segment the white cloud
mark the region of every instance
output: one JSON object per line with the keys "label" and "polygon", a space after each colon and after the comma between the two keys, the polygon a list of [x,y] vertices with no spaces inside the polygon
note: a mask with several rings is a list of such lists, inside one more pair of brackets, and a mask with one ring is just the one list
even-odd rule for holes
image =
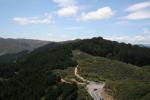
{"label": "white cloud", "polygon": [[136,36],[118,36],[106,37],[106,39],[117,41],[122,42],[128,43],[139,44],[150,44],[150,36],[138,35]]}
{"label": "white cloud", "polygon": [[22,25],[35,24],[48,24],[52,22],[52,16],[51,15],[47,15],[43,18],[35,17],[16,17],[12,19],[18,23],[18,24]]}
{"label": "white cloud", "polygon": [[76,6],[67,6],[69,7],[62,8],[56,13],[60,16],[64,16],[65,17],[74,15],[78,12],[79,8]]}
{"label": "white cloud", "polygon": [[144,27],[143,32],[144,33],[132,36],[116,36],[106,37],[106,39],[117,41],[122,42],[128,43],[139,44],[150,44],[150,34],[146,34],[149,33],[150,33],[150,30],[146,28],[145,29]]}
{"label": "white cloud", "polygon": [[150,11],[146,10],[148,11],[144,10],[142,11],[138,11],[131,13],[130,13],[126,16],[123,18],[131,20],[136,20],[149,19],[150,17]]}
{"label": "white cloud", "polygon": [[59,7],[63,7],[72,6],[76,4],[76,1],[74,0],[53,0],[53,2],[57,3]]}
{"label": "white cloud", "polygon": [[149,34],[150,34],[150,29],[146,28],[144,28],[144,33]]}
{"label": "white cloud", "polygon": [[57,4],[60,8],[57,12],[58,15],[61,16],[66,17],[75,15],[79,10],[79,6],[78,8],[76,0],[53,0],[53,2],[57,3]]}
{"label": "white cloud", "polygon": [[133,20],[137,20],[150,19],[150,8],[149,10],[150,6],[150,1],[145,1],[147,2],[142,2],[134,4],[130,6],[125,10],[128,12],[129,12],[127,16],[123,17],[124,19]]}
{"label": "white cloud", "polygon": [[95,20],[99,20],[111,18],[114,14],[114,13],[110,7],[103,7],[105,8],[100,8],[95,11],[86,13],[82,13],[80,17],[77,19],[82,21]]}
{"label": "white cloud", "polygon": [[[79,36],[75,36],[71,34],[63,33],[50,33],[48,34],[47,35],[47,36],[40,37],[40,39],[45,40],[54,41],[58,42],[63,41],[73,40],[78,39],[87,39],[92,37],[87,35]],[[37,39],[38,39],[38,38],[37,37]]]}
{"label": "white cloud", "polygon": [[144,9],[148,7],[150,7],[150,1],[145,1],[147,2],[142,2],[134,4],[130,6],[126,9],[126,11],[131,12],[139,10]]}
{"label": "white cloud", "polygon": [[43,37],[43,40],[56,41],[57,42],[70,40],[74,40],[76,38],[71,36],[72,35],[66,34],[60,33],[62,34],[58,33],[57,34],[51,33],[49,33],[49,35],[48,33],[46,37]]}

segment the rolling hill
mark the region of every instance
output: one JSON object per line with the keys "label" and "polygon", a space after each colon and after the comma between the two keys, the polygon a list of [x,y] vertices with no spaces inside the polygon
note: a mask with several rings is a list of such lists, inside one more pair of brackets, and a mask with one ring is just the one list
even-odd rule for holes
{"label": "rolling hill", "polygon": [[9,38],[5,39],[4,38],[0,38],[0,55],[9,54],[7,53],[11,54],[9,53],[15,53],[20,52],[25,50],[29,50],[30,51],[34,49],[44,45],[50,42],[46,41],[35,40],[29,39],[13,39]]}
{"label": "rolling hill", "polygon": [[74,56],[74,60],[75,58],[79,66],[79,74],[83,76],[83,77],[92,81],[96,81],[99,82],[104,81],[106,82],[105,89],[106,93],[107,93],[115,98],[113,99],[120,100],[149,100],[150,98],[150,94],[149,96],[150,90],[150,85],[149,83],[150,81],[149,76],[150,78],[150,73],[141,68],[140,67],[129,64],[124,63],[116,60],[112,60],[102,57],[93,56],[83,52],[77,50],[73,52]]}
{"label": "rolling hill", "polygon": [[[148,69],[150,64],[150,48],[142,47],[135,45],[120,43],[113,41],[106,40],[100,37],[97,38],[87,39],[81,40],[57,43],[51,43],[38,48],[30,52],[16,53],[16,54],[5,56],[5,61],[7,60],[8,56],[12,57],[20,55],[23,55],[23,58],[21,58],[17,61],[14,62],[14,58],[9,60],[9,63],[3,63],[3,60],[0,64],[0,99],[3,100],[48,100],[91,100],[90,96],[84,91],[85,87],[78,86],[75,82],[71,82],[65,83],[60,80],[65,77],[70,78],[69,81],[73,77],[72,70],[78,63],[79,67],[79,74],[85,78],[94,81],[98,82],[103,81],[106,83],[105,88],[106,92],[118,100],[150,100],[150,83],[149,76],[150,78],[150,73]],[[57,73],[54,71],[58,70]]]}

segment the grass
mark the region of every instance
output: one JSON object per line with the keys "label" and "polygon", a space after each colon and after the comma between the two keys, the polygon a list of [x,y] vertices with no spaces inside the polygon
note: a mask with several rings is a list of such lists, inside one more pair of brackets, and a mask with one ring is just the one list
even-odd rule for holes
{"label": "grass", "polygon": [[80,75],[81,75],[89,79],[95,80],[97,81],[110,79],[111,80],[117,80],[128,79],[145,81],[150,81],[149,76],[150,78],[150,73],[139,67],[129,64],[124,63],[119,61],[107,59],[102,57],[95,57],[79,51],[75,51],[73,52],[74,56],[74,59],[76,59],[79,65],[79,71]]}
{"label": "grass", "polygon": [[[79,82],[83,82],[77,78],[76,77],[74,74],[74,67],[69,67],[69,68],[62,70],[57,70],[59,69],[53,70],[54,73],[60,75],[61,77],[62,78],[69,82],[72,82],[71,78],[72,79],[74,79],[78,81]],[[93,99],[88,93],[85,88],[85,86],[76,85],[78,86],[78,92],[77,90],[78,95],[77,96],[77,100],[93,100]]]}
{"label": "grass", "polygon": [[150,65],[148,66],[143,66],[142,68],[145,70],[150,72]]}
{"label": "grass", "polygon": [[112,94],[114,97],[115,98],[118,100],[150,100],[150,84],[147,84],[143,82],[132,80],[119,80],[115,81],[108,81],[107,80],[106,85],[105,87],[112,90],[113,91]]}
{"label": "grass", "polygon": [[[150,100],[150,72],[142,68],[129,64],[124,63],[119,61],[107,59],[102,57],[98,57],[92,56],[83,52],[76,50],[74,52],[73,50],[74,59],[78,62],[79,66],[79,74],[85,78],[86,78],[93,81],[106,81],[106,87],[105,85],[106,90],[111,90],[110,93],[111,94],[118,100]],[[142,99],[143,98],[145,99]]]}

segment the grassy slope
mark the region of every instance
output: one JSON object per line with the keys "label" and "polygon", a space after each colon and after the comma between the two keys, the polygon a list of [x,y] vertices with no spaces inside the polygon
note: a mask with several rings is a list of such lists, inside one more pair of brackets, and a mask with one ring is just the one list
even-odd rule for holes
{"label": "grassy slope", "polygon": [[[114,60],[110,60],[102,57],[95,57],[79,51],[74,51],[74,59],[76,59],[79,65],[80,71],[80,75],[81,75],[86,78],[91,80],[98,81],[105,80],[106,82],[106,88],[107,88],[111,89],[113,94],[112,95],[119,100],[148,100],[150,97],[150,73],[147,71],[142,69],[142,68]],[[143,98],[145,99],[142,99]]]}
{"label": "grassy slope", "polygon": [[[73,79],[77,79],[76,78],[74,74],[74,67],[72,67],[62,70],[58,70],[60,69],[53,70],[54,73],[61,76],[61,78],[69,82],[72,82],[69,80]],[[77,100],[93,100],[91,96],[89,95],[85,89],[85,87],[83,86],[78,85],[78,92],[77,90],[78,93]]]}
{"label": "grassy slope", "polygon": [[150,65],[148,66],[143,66],[142,68],[145,70],[150,72]]}

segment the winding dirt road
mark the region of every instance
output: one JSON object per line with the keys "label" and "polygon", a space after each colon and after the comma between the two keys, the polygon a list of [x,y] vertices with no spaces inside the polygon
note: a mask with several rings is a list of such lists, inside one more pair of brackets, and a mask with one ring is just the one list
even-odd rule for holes
{"label": "winding dirt road", "polygon": [[103,89],[105,85],[105,83],[99,83],[92,81],[88,81],[90,80],[85,79],[81,76],[78,74],[78,66],[79,68],[78,64],[74,71],[75,76],[87,84],[86,86],[88,93],[92,96],[94,100],[104,100],[101,94]]}

